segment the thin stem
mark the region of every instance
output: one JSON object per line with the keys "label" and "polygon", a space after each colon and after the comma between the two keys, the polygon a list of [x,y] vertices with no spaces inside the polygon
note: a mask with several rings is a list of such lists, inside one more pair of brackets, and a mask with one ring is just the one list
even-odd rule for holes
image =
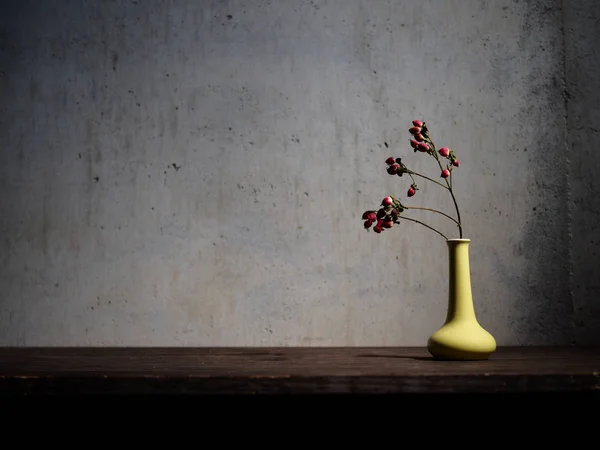
{"label": "thin stem", "polygon": [[442,184],[428,177],[421,174],[415,172],[409,169],[407,173],[421,177],[430,181],[441,186],[442,187],[446,189],[449,189],[449,187],[445,186]]}
{"label": "thin stem", "polygon": [[[456,209],[458,221],[459,233],[460,238],[464,237],[463,236],[463,231],[461,218],[459,210],[452,186],[446,177],[445,182],[446,180],[447,188],[449,190]],[[439,166],[441,171],[443,171],[443,168],[435,147],[435,145],[429,136],[425,136],[430,145],[432,149],[432,153],[437,162]]]}
{"label": "thin stem", "polygon": [[[431,138],[427,137],[427,139],[432,149],[432,154],[438,163],[441,172],[444,170],[437,152],[435,145],[431,139]],[[448,190],[452,190],[451,182],[450,184],[448,180],[448,179],[445,179]],[[458,210],[457,213],[458,215]]]}
{"label": "thin stem", "polygon": [[404,209],[411,210],[409,209],[418,210],[422,210],[434,212],[442,215],[448,218],[460,226],[460,224],[457,220],[450,216],[438,210],[433,209],[424,207],[412,207],[404,206],[403,205]]}
{"label": "thin stem", "polygon": [[463,236],[463,232],[461,219],[459,210],[456,199],[455,197],[452,189],[449,189],[457,212],[458,221],[459,233],[461,239]]}
{"label": "thin stem", "polygon": [[415,219],[400,216],[397,218],[410,221],[418,223],[428,228],[442,236],[444,239],[448,240],[448,239],[444,234],[430,226],[422,222]]}

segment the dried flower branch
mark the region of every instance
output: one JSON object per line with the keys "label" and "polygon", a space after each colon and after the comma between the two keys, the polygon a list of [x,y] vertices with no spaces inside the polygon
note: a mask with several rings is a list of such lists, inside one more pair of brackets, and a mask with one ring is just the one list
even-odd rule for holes
{"label": "dried flower branch", "polygon": [[[407,210],[421,210],[433,212],[444,216],[451,220],[457,225],[459,232],[459,237],[463,238],[463,228],[460,213],[452,184],[452,171],[460,165],[453,150],[443,147],[438,150],[430,136],[427,124],[419,120],[413,120],[412,127],[408,130],[412,137],[409,142],[415,153],[419,152],[427,154],[434,158],[440,170],[440,176],[444,181],[443,183],[409,169],[402,161],[400,157],[388,157],[386,161],[388,174],[401,177],[405,174],[409,175],[412,182],[407,191],[406,197],[413,197],[419,189],[414,177],[420,177],[441,187],[450,193],[457,215],[456,219],[436,209],[424,207],[408,206],[400,201],[397,197],[391,195],[384,198],[377,210],[368,210],[363,213],[362,218],[366,230],[372,229],[377,233],[390,228],[395,224],[399,224],[401,219],[418,223],[437,233],[445,239],[448,239],[444,234],[424,222],[401,215]],[[445,158],[447,161],[444,165],[441,158]]]}

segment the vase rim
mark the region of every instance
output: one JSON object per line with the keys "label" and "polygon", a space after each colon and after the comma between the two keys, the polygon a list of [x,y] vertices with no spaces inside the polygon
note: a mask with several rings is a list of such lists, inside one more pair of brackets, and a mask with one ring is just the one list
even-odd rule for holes
{"label": "vase rim", "polygon": [[447,239],[447,242],[468,242],[472,241],[470,239],[462,238],[454,238],[452,239]]}

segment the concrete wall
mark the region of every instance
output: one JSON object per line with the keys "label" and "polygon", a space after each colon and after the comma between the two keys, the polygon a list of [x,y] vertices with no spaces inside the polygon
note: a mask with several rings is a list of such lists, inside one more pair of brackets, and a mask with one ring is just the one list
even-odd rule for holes
{"label": "concrete wall", "polygon": [[597,150],[600,146],[600,30],[600,2],[578,0],[573,2],[565,2],[565,31],[567,98],[567,119],[568,131],[567,140],[569,147],[568,160],[571,176],[570,192],[571,216],[569,222],[572,239],[572,269],[571,286],[574,302],[574,342],[584,344],[598,344],[600,339],[600,181],[595,162]]}
{"label": "concrete wall", "polygon": [[[453,147],[462,162],[453,179],[470,248],[474,299],[479,321],[504,345],[600,343],[598,244],[598,185],[589,161],[598,144],[598,47],[585,27],[592,29],[599,12],[593,2],[574,1],[564,11],[560,1],[477,0],[427,1],[340,0],[324,1],[39,1],[9,0],[0,5],[0,345],[423,345],[446,314],[447,258],[445,241],[430,231],[410,222],[379,235],[363,231],[360,215],[389,194],[404,195],[410,180],[386,175],[384,160],[391,155],[436,179],[440,174],[434,163],[407,147],[411,119],[426,119],[439,146]],[[449,196],[434,185],[419,181],[419,193],[406,203],[454,212]],[[455,230],[445,218],[424,212],[412,214],[455,237]]]}

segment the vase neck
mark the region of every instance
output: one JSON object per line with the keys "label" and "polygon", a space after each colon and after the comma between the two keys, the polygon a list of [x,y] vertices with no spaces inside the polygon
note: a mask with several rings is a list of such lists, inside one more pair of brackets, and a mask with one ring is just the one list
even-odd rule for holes
{"label": "vase neck", "polygon": [[454,320],[470,320],[475,319],[475,315],[472,297],[470,273],[469,254],[469,240],[448,240],[449,264],[449,287],[448,310],[447,321]]}

